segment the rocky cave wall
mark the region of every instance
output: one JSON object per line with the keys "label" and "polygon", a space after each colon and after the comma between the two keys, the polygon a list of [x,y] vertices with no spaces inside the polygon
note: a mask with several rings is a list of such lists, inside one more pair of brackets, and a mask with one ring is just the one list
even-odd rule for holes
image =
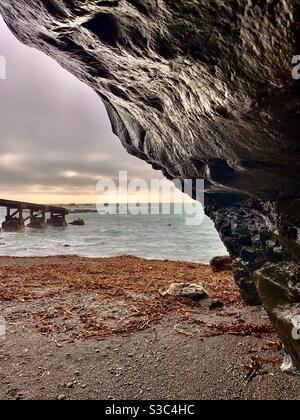
{"label": "rocky cave wall", "polygon": [[[214,221],[222,239],[230,252],[234,257],[234,272],[244,300],[251,305],[263,304],[277,330],[286,352],[291,356],[295,367],[300,370],[300,247],[300,199],[285,199],[274,201],[264,201],[237,195],[212,194],[206,199],[206,210],[208,214]],[[291,335],[294,330],[295,336]]]}
{"label": "rocky cave wall", "polygon": [[0,0],[0,12],[15,35],[23,42],[45,52],[97,92],[105,104],[115,132],[128,152],[146,161],[169,178],[191,179],[204,178],[206,191],[206,212],[214,221],[223,241],[234,258],[234,272],[244,298],[251,305],[263,302],[295,364],[300,368],[296,341],[289,339],[293,316],[297,311],[300,300],[299,271],[300,222],[298,217],[300,176],[299,118],[300,84],[292,78],[292,57],[300,52],[300,4],[296,0],[27,0]]}

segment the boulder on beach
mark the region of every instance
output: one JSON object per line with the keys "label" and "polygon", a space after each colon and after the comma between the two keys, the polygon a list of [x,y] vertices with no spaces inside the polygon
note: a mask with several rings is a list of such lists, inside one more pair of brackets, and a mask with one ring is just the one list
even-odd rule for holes
{"label": "boulder on beach", "polygon": [[231,257],[229,256],[216,256],[218,257],[214,257],[210,262],[210,265],[212,269],[214,272],[231,271],[233,270],[233,261]]}
{"label": "boulder on beach", "polygon": [[197,301],[208,298],[208,294],[201,284],[179,283],[173,283],[165,293],[165,295],[167,295],[188,298]]}

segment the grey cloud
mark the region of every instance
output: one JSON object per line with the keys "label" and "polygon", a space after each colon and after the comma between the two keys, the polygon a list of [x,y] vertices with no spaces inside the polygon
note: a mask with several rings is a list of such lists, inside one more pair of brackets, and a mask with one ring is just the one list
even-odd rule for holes
{"label": "grey cloud", "polygon": [[[18,42],[8,30],[0,16],[0,54],[7,59],[7,81],[0,80],[0,191],[25,189],[35,185],[45,186],[45,190],[56,187],[73,188],[85,195],[85,189],[94,188],[95,182],[93,176],[105,176],[116,177],[119,170],[128,170],[131,177],[162,178],[161,174],[152,170],[150,166],[127,154],[116,137],[112,133],[110,124],[104,107],[97,95],[45,55]],[[16,164],[11,166],[1,164],[1,157],[4,154],[21,157]],[[63,171],[77,171],[83,176],[74,178],[66,178],[61,175]]]}

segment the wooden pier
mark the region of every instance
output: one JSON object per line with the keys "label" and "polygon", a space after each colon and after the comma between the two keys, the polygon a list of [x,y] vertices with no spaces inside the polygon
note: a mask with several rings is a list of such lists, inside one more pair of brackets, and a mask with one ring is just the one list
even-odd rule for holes
{"label": "wooden pier", "polygon": [[[28,227],[39,229],[43,229],[49,226],[59,227],[63,227],[67,225],[66,219],[66,215],[69,214],[69,210],[63,207],[51,206],[22,202],[0,199],[0,207],[5,207],[7,210],[5,221],[1,224],[4,230],[22,230],[26,227],[25,222],[29,221]],[[47,213],[49,213],[49,217],[47,220]]]}

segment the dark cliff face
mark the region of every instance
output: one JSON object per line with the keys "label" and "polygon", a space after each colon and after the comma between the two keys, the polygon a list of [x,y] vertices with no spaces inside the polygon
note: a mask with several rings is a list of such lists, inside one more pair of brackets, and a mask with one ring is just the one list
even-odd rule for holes
{"label": "dark cliff face", "polygon": [[[292,78],[292,57],[300,52],[300,6],[298,0],[114,0],[98,1],[62,0],[0,0],[0,11],[10,28],[21,41],[44,51],[97,92],[106,105],[114,131],[120,138],[127,151],[145,160],[171,178],[204,178],[206,182],[206,212],[215,222],[222,239],[233,257],[236,277],[246,301],[256,304],[262,300],[299,369],[297,353],[287,341],[292,323],[288,310],[280,311],[282,300],[270,296],[282,295],[285,308],[300,301],[296,292],[298,275],[293,274],[293,293],[290,292],[290,273],[296,273],[300,256],[300,222],[298,216],[300,189],[300,121],[299,116],[300,84]],[[277,322],[281,316],[285,321]]]}
{"label": "dark cliff face", "polygon": [[207,179],[207,189],[211,191],[231,191],[253,195],[263,199],[273,199],[298,196],[300,183],[298,137],[300,122],[297,113],[299,106],[299,89],[291,75],[293,55],[297,52],[298,11],[297,1],[195,0],[122,0],[94,1],[64,0],[0,0],[0,12],[19,39],[44,51],[97,91],[106,104],[114,128],[127,150],[163,170],[166,176],[183,178],[198,177]]}

